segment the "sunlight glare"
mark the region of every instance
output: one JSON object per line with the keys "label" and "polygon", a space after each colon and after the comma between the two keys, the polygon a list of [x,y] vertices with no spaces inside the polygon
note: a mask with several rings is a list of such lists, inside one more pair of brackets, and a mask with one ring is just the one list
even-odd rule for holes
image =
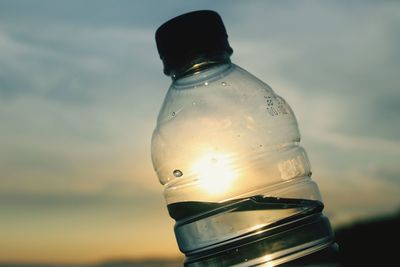
{"label": "sunlight glare", "polygon": [[237,171],[233,168],[231,156],[224,154],[213,154],[211,153],[201,158],[193,164],[192,169],[195,174],[198,178],[201,186],[207,193],[212,194],[221,194],[227,191],[231,185],[233,180],[237,177]]}

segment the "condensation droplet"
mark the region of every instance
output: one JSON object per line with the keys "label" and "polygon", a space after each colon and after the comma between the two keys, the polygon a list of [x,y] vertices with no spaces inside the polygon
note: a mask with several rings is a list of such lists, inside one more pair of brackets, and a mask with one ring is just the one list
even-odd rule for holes
{"label": "condensation droplet", "polygon": [[226,86],[228,84],[225,82],[221,82],[222,87],[223,86]]}
{"label": "condensation droplet", "polygon": [[177,169],[173,171],[173,175],[176,177],[181,177],[183,175],[182,171],[181,171],[178,169]]}
{"label": "condensation droplet", "polygon": [[196,105],[196,102],[194,101],[193,100],[192,105]]}
{"label": "condensation droplet", "polygon": [[208,82],[205,82],[204,85],[207,86],[208,86]]}
{"label": "condensation droplet", "polygon": [[173,118],[175,116],[175,112],[172,112],[171,116],[172,114]]}

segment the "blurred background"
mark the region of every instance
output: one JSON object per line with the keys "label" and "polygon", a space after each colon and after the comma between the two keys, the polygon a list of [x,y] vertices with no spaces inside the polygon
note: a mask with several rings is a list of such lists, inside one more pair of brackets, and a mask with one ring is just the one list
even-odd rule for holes
{"label": "blurred background", "polygon": [[[155,30],[165,21],[180,14],[199,9],[211,9],[219,12],[225,23],[234,52],[232,60],[266,82],[292,106],[299,122],[303,145],[307,150],[313,169],[313,178],[319,185],[328,215],[340,239],[346,237],[344,230],[364,222],[393,222],[400,214],[400,1],[169,1],[121,1],[0,0],[0,263],[7,267],[13,264],[62,265],[177,266],[182,260],[173,235],[173,220],[169,218],[162,195],[163,191],[152,168],[150,153],[150,139],[161,104],[171,79],[164,75],[154,40]],[[399,232],[393,223],[393,231]]]}

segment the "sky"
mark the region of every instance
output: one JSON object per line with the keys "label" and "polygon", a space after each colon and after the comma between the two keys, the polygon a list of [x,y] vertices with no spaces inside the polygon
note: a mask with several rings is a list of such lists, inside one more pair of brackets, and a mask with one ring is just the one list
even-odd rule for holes
{"label": "sky", "polygon": [[221,15],[227,29],[230,43],[234,51],[231,60],[266,82],[292,106],[298,120],[304,146],[312,164],[314,181],[318,183],[325,205],[325,212],[335,227],[363,218],[398,212],[400,207],[400,20],[400,1],[160,1],[120,1],[0,0],[0,262],[92,262],[116,258],[175,257],[179,255],[173,232],[173,220],[169,218],[163,197],[163,190],[152,167],[150,152],[150,140],[160,106],[172,80],[163,74],[153,35],[160,24],[171,18],[192,10],[213,9]]}

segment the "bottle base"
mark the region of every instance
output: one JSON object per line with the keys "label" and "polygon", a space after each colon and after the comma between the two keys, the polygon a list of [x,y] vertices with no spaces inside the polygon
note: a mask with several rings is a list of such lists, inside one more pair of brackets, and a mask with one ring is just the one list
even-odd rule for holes
{"label": "bottle base", "polygon": [[287,222],[265,230],[261,230],[255,235],[246,238],[199,253],[187,254],[184,265],[189,267],[212,266],[258,266],[268,264],[267,266],[276,266],[293,261],[329,247],[333,244],[333,233],[328,219],[320,213],[316,213],[296,220]]}

